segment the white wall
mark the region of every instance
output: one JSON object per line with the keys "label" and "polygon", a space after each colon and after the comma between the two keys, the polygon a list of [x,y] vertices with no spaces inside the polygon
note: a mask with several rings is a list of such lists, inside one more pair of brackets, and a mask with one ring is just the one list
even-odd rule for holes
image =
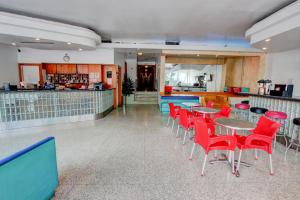
{"label": "white wall", "polygon": [[284,84],[290,83],[291,82],[291,80],[294,85],[294,96],[300,96],[300,49],[296,49],[296,50],[274,53],[267,54],[266,61],[267,68],[265,76],[265,78],[271,79],[273,83]]}
{"label": "white wall", "polygon": [[135,84],[135,88],[136,88],[137,74],[137,59],[135,58],[131,58],[133,59],[128,59],[126,60],[127,64],[127,76],[132,79],[132,80]]}
{"label": "white wall", "polygon": [[211,81],[207,82],[207,92],[218,92],[222,91],[222,74],[223,66],[221,65],[217,65],[211,66],[213,65],[209,65],[207,66],[200,72],[213,75],[213,81]]}
{"label": "white wall", "polygon": [[0,45],[0,87],[2,87],[3,83],[8,82],[9,82],[12,84],[17,84],[19,81],[18,74],[18,68],[17,53],[17,49],[14,47],[4,45]]}
{"label": "white wall", "polygon": [[122,73],[122,82],[123,80],[125,69],[125,60],[126,62],[125,56],[126,58],[125,53],[122,53],[114,51],[114,64],[121,67]]}
{"label": "white wall", "polygon": [[18,55],[18,62],[21,63],[64,63],[63,58],[66,52],[70,57],[70,63],[79,63],[100,64],[114,64],[114,49],[103,49],[99,48],[99,49],[88,51],[75,51],[53,50],[44,50],[25,48],[21,48],[21,52]]}

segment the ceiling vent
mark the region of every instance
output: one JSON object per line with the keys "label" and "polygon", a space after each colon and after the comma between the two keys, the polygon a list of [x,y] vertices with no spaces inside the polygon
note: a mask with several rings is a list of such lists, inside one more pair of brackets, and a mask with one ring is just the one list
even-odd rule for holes
{"label": "ceiling vent", "polygon": [[166,41],[165,44],[168,45],[180,45],[180,42],[178,41]]}
{"label": "ceiling vent", "polygon": [[103,38],[102,43],[112,43],[112,41],[108,39],[106,39],[108,40],[104,39]]}

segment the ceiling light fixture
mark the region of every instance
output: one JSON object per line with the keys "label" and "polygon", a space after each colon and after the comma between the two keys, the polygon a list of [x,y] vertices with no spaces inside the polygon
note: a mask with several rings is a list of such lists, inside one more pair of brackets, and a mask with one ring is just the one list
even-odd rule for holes
{"label": "ceiling light fixture", "polygon": [[80,51],[84,50],[80,48],[78,50]]}
{"label": "ceiling light fixture", "polygon": [[148,65],[146,65],[145,68],[148,68]]}
{"label": "ceiling light fixture", "polygon": [[136,53],[140,56],[142,56],[144,54],[141,52]]}
{"label": "ceiling light fixture", "polygon": [[264,50],[267,50],[267,48],[265,47],[261,48]]}
{"label": "ceiling light fixture", "polygon": [[269,38],[264,41],[266,42],[270,42],[272,40]]}
{"label": "ceiling light fixture", "polygon": [[69,45],[73,44],[71,42],[67,42],[68,46]]}
{"label": "ceiling light fixture", "polygon": [[12,42],[14,43],[10,43],[14,46],[16,46],[16,43]]}
{"label": "ceiling light fixture", "polygon": [[40,41],[40,38],[35,38],[36,41]]}

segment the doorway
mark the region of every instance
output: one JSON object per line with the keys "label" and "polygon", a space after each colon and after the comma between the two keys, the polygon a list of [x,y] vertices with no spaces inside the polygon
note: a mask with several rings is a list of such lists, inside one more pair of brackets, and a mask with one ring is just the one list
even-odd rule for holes
{"label": "doorway", "polygon": [[137,91],[155,91],[155,83],[156,69],[156,65],[138,65],[137,68]]}

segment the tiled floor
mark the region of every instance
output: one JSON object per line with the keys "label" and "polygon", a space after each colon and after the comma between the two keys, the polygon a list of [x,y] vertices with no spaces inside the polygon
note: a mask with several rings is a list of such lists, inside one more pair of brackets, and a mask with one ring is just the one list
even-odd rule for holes
{"label": "tiled floor", "polygon": [[277,145],[273,158],[274,162],[275,176],[270,176],[268,172],[267,157],[264,153],[260,153],[259,160],[253,160],[253,152],[245,153],[243,159],[255,165],[249,168],[241,167],[241,177],[237,178],[232,175],[228,166],[221,163],[212,165],[207,164],[205,177],[201,177],[200,172],[203,156],[203,152],[198,148],[195,152],[193,161],[188,160],[192,142],[183,146],[180,140],[175,138],[175,134],[171,134],[171,129],[165,126],[166,118],[161,116],[157,107],[142,105],[128,107],[126,115],[121,110],[115,111],[102,120],[67,124],[10,131],[0,134],[0,158],[8,155],[47,136],[52,135],[56,137],[57,151],[60,185],[54,199],[93,199],[147,200],[154,199],[161,200],[166,199],[170,200],[217,199],[253,199],[257,200],[264,199],[300,199],[300,153],[297,157],[292,150],[284,160],[284,149],[282,145]]}

